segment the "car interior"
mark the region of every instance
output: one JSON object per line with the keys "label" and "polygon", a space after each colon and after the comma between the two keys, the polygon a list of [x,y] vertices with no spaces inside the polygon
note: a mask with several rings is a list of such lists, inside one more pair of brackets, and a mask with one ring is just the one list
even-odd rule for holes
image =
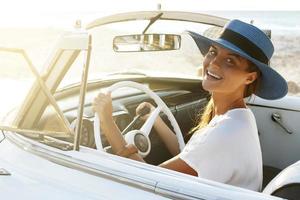
{"label": "car interior", "polygon": [[[134,82],[143,82],[143,84],[154,90],[157,95],[160,96],[172,112],[178,123],[184,136],[186,142],[188,141],[189,137],[188,133],[192,127],[196,125],[199,112],[206,105],[208,94],[199,87],[200,82],[198,81],[184,80],[180,81],[171,78],[167,79],[152,78],[146,81],[143,79],[135,79]],[[149,102],[156,106],[154,101],[148,96],[139,90],[132,88],[123,88],[112,93],[113,101],[113,116],[118,127],[122,132],[130,124],[136,115],[135,109],[141,102]],[[80,144],[91,148],[95,148],[93,124],[94,116],[92,109],[91,103],[99,90],[97,83],[94,85],[90,85],[86,97],[86,102],[84,110],[83,131]],[[153,128],[150,135],[151,145],[151,153],[144,159],[150,164],[157,165],[170,158],[171,158],[171,155],[167,150],[158,136]],[[68,90],[68,105],[62,109],[64,114],[72,125],[77,116],[78,97],[77,89],[73,89],[72,94]],[[38,129],[46,130],[53,126],[54,121],[48,119],[49,115],[43,115],[43,116],[39,123]],[[58,92],[56,96],[58,104],[65,105],[65,92]],[[137,120],[135,123],[127,132],[134,129],[138,129],[143,125],[143,121]],[[101,136],[103,146],[109,153],[109,145],[105,138],[104,133]],[[169,127],[173,128],[165,115],[162,112],[160,115]],[[103,88],[109,86],[109,82],[99,87]]]}
{"label": "car interior", "polygon": [[[133,81],[142,83],[150,88],[164,101],[173,114],[184,135],[185,142],[188,142],[190,136],[189,131],[196,125],[199,115],[204,108],[209,98],[209,94],[201,88],[201,81],[197,80],[183,79],[181,81],[177,79],[167,78],[163,79],[159,78],[135,78]],[[136,114],[135,110],[138,105],[143,102],[149,102],[155,105],[151,98],[139,90],[132,88],[125,88],[117,90],[112,93],[113,103],[113,116],[117,125],[122,132],[125,128],[127,131],[140,128],[144,123],[140,120],[134,121],[134,125],[129,128],[127,126],[133,121]],[[108,87],[117,80],[112,81],[96,82],[89,85],[87,90],[85,107],[84,108],[82,135],[80,141],[82,145],[91,148],[96,148],[93,134],[94,134],[93,125],[94,115],[91,104],[93,99],[101,89]],[[55,96],[59,105],[62,109],[64,114],[70,123],[74,125],[77,115],[79,87],[74,87],[67,90],[58,91]],[[151,146],[151,152],[145,159],[148,164],[157,165],[172,157],[161,140],[153,127],[150,134]],[[299,183],[285,185],[277,189],[272,195],[294,199],[300,188]],[[263,188],[283,170],[276,167],[264,165],[263,170],[264,177],[263,180]],[[43,115],[38,125],[38,129],[48,129],[53,126],[54,120],[49,120],[49,115]],[[108,153],[112,153],[109,145],[103,133],[101,137],[103,147]],[[172,127],[166,116],[160,112],[161,117],[172,130]],[[291,166],[283,171],[283,174],[289,173],[296,168]],[[71,150],[63,146],[57,145],[55,146],[66,150]],[[292,176],[280,175],[285,177],[280,179],[290,179]],[[73,142],[71,139],[67,142]]]}

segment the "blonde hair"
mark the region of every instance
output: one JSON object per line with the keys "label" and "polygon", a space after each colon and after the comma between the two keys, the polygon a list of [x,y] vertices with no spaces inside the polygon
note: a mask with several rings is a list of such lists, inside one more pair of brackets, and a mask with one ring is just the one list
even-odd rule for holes
{"label": "blonde hair", "polygon": [[[200,111],[197,118],[198,118],[198,122],[196,126],[191,129],[188,134],[189,135],[190,135],[203,128],[207,126],[212,119],[214,115],[214,104],[212,99],[211,96],[203,112]],[[249,68],[246,70],[249,72],[257,72],[257,77],[255,81],[254,81],[250,84],[246,86],[244,93],[244,98],[247,97],[248,97],[256,92],[259,86],[260,82],[261,73],[260,71],[252,62],[248,61],[249,63]]]}
{"label": "blonde hair", "polygon": [[199,130],[205,127],[210,122],[213,117],[214,113],[214,106],[213,101],[210,97],[210,99],[207,104],[205,108],[204,109],[203,113],[200,111],[197,118],[198,118],[198,124],[190,130],[189,134],[192,134],[198,130]]}

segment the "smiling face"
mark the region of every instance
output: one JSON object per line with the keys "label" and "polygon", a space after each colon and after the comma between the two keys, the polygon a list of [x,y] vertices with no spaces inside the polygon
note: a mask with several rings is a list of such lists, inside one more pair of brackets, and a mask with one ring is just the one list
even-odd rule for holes
{"label": "smiling face", "polygon": [[250,62],[246,59],[236,54],[231,51],[218,46],[211,46],[203,61],[203,80],[202,85],[204,89],[212,93],[225,94],[229,95],[232,94],[239,94],[244,95],[245,87],[255,81],[257,77],[257,72],[249,72]]}

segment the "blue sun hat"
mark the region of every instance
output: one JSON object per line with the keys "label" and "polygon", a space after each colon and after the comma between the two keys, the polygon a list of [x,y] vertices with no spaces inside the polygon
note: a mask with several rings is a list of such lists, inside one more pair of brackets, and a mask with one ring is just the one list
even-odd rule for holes
{"label": "blue sun hat", "polygon": [[250,24],[243,22],[239,20],[232,20],[224,26],[223,31],[217,39],[212,39],[191,31],[187,31],[189,35],[191,35],[203,55],[206,55],[211,45],[216,45],[228,49],[242,57],[247,59],[257,66],[260,71],[261,71],[260,84],[255,93],[255,95],[265,99],[272,100],[278,99],[283,97],[287,94],[288,90],[287,84],[284,78],[278,73],[269,66],[269,62],[273,54],[274,50],[273,44],[267,35],[262,31],[258,28]]}

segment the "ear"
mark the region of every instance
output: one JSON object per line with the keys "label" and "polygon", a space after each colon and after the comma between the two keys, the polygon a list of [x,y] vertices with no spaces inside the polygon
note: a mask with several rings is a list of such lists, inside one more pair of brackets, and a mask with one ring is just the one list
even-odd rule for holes
{"label": "ear", "polygon": [[257,72],[251,72],[247,74],[247,78],[246,79],[245,84],[248,85],[254,82],[257,78]]}

